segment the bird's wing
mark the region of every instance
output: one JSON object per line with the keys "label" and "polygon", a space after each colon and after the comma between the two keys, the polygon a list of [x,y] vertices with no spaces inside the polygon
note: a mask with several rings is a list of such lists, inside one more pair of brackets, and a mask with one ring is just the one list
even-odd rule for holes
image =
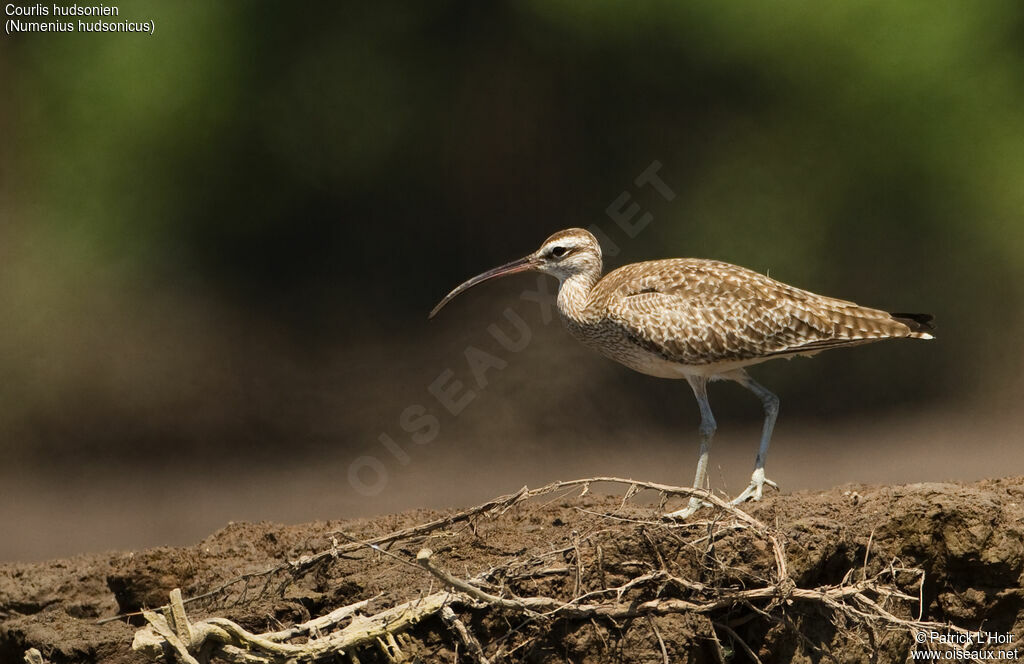
{"label": "bird's wing", "polygon": [[750,270],[726,263],[699,259],[672,259],[629,265],[612,272],[599,282],[592,294],[613,324],[619,326],[635,343],[670,360],[685,364],[698,365],[790,354],[811,353],[833,347],[858,344],[886,338],[908,336],[910,328],[883,311],[863,307],[851,302],[825,297],[787,285]]}

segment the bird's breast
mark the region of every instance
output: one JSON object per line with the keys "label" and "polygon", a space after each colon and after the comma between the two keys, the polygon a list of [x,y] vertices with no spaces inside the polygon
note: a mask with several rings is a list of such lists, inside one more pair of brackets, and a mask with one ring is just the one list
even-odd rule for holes
{"label": "bird's breast", "polygon": [[604,320],[590,322],[573,319],[563,315],[562,317],[567,329],[574,338],[604,356],[640,373],[661,378],[679,379],[691,375],[713,377],[768,360],[764,357],[744,359],[736,359],[697,364],[689,364],[671,359],[650,350],[632,338],[619,326]]}
{"label": "bird's breast", "polygon": [[641,373],[664,378],[684,378],[687,372],[685,366],[667,359],[642,347],[633,340],[618,326],[603,321],[585,322],[563,316],[563,320],[569,333],[580,342],[604,356]]}

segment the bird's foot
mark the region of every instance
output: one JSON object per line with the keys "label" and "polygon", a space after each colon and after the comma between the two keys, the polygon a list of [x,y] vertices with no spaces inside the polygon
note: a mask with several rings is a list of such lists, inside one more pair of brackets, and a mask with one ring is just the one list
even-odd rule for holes
{"label": "bird's foot", "polygon": [[750,485],[739,495],[729,503],[734,506],[749,500],[757,501],[761,500],[763,493],[763,487],[767,485],[772,487],[778,489],[777,483],[765,477],[763,468],[757,468],[752,475]]}
{"label": "bird's foot", "polygon": [[691,497],[688,504],[685,508],[662,515],[664,519],[675,520],[684,520],[688,518],[701,508],[710,505],[699,498]]}

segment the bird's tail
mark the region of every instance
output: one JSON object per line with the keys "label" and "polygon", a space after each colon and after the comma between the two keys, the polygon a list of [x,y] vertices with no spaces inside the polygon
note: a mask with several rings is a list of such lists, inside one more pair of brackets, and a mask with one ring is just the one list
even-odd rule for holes
{"label": "bird's tail", "polygon": [[895,320],[907,326],[911,331],[908,336],[912,338],[925,339],[933,339],[934,337],[930,332],[934,330],[935,326],[933,322],[934,318],[932,315],[920,313],[890,313],[890,316]]}

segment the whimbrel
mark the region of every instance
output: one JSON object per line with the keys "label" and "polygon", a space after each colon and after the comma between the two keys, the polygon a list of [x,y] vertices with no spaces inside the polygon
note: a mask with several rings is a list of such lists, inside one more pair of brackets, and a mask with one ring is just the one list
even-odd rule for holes
{"label": "whimbrel", "polygon": [[[700,409],[700,450],[693,487],[704,489],[711,441],[717,426],[705,391],[709,379],[731,379],[753,392],[762,401],[765,420],[750,485],[731,502],[761,499],[765,484],[778,488],[776,483],[765,477],[765,461],[779,406],[779,398],[748,375],[745,368],[775,358],[813,355],[831,348],[852,346],[892,338],[931,339],[932,316],[924,314],[890,313],[798,289],[748,269],[720,261],[693,258],[656,260],[626,265],[602,277],[602,248],[590,232],[573,228],[552,234],[536,252],[471,278],[451,291],[430,313],[431,318],[454,297],[477,284],[496,277],[535,269],[560,279],[556,305],[570,333],[586,345],[636,371],[657,377],[687,379],[695,395]],[[665,516],[685,519],[702,506],[700,499],[691,498],[687,507]]]}

